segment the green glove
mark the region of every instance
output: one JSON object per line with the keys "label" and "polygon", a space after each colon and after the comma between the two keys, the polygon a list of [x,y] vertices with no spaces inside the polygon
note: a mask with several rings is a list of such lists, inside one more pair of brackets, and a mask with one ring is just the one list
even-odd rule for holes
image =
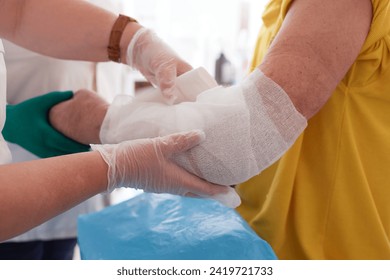
{"label": "green glove", "polygon": [[6,112],[6,122],[2,133],[5,139],[11,143],[15,143],[39,157],[43,158],[88,151],[91,147],[77,142],[67,137],[52,127],[49,121],[49,110],[55,105],[61,102],[72,98],[74,92],[67,91],[65,92],[53,92],[27,100],[15,105],[7,105]]}

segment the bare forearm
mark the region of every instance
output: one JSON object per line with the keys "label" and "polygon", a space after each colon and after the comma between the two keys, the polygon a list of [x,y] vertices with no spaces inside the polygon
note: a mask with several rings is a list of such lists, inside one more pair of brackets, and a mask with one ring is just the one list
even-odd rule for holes
{"label": "bare forearm", "polygon": [[51,125],[68,137],[83,144],[100,144],[100,139],[99,134],[104,119],[109,106],[107,102],[96,94],[88,90],[78,90],[72,99],[60,103],[53,107],[50,111],[49,117]]}
{"label": "bare forearm", "polygon": [[297,109],[307,118],[312,117],[325,103],[337,85],[345,75],[357,56],[369,31],[372,13],[371,6],[371,1],[367,0],[331,0],[327,1],[317,0],[302,0],[293,2],[280,31],[274,40],[260,68],[263,72],[277,83],[287,92]]}
{"label": "bare forearm", "polygon": [[107,166],[97,151],[39,160],[0,166],[0,219],[1,223],[0,232],[0,241],[4,240],[21,233],[67,210],[88,198],[104,191],[107,185]]}
{"label": "bare forearm", "polygon": [[[117,15],[88,3],[87,1],[73,0],[0,0],[0,36],[29,49],[47,55],[65,59],[87,60],[94,61],[104,61],[108,60],[107,53],[107,47],[109,40],[110,31],[117,17]],[[136,23],[132,23],[127,26],[122,39],[121,44],[124,49],[127,46],[132,36],[140,26]]]}

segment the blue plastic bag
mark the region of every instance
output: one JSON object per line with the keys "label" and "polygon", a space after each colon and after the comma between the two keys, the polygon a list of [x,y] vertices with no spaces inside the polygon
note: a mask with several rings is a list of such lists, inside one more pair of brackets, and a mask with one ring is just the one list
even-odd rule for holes
{"label": "blue plastic bag", "polygon": [[136,197],[124,202],[107,208],[96,213],[80,216],[78,222],[78,238],[82,259],[95,259],[166,260],[204,260],[213,259],[223,260],[277,259],[269,244],[261,239],[233,209],[228,208],[213,200],[199,199],[168,195],[161,195],[144,193]]}

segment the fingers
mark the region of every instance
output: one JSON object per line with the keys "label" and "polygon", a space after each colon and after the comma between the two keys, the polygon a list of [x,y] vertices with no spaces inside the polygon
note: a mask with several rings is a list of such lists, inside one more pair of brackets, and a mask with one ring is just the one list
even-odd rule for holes
{"label": "fingers", "polygon": [[[230,208],[237,208],[241,203],[241,199],[240,197],[234,189],[230,187],[226,193],[219,193],[208,197],[212,199],[218,201],[224,205]],[[198,198],[202,198],[202,197],[191,192],[185,194],[186,197]]]}
{"label": "fingers", "polygon": [[239,196],[233,188],[226,186],[219,185],[208,182],[188,172],[182,168],[177,166],[177,170],[176,171],[181,181],[179,185],[184,187],[180,187],[176,190],[179,192],[178,194],[190,197],[199,198],[210,198],[215,200],[230,208],[236,208],[241,204],[241,200]]}
{"label": "fingers", "polygon": [[200,143],[205,140],[205,135],[203,131],[199,130],[192,130],[192,131],[173,134],[167,136],[161,137],[156,139],[156,145],[159,146],[159,150],[161,151],[164,156],[168,156],[184,152],[196,146]]}
{"label": "fingers", "polygon": [[211,197],[220,194],[227,194],[229,191],[229,187],[211,183],[204,180],[190,173],[184,169],[180,167],[175,164],[173,171],[177,176],[177,178],[180,178],[180,182],[177,184],[182,187],[177,188],[178,194],[183,195],[194,197]]}
{"label": "fingers", "polygon": [[160,65],[160,69],[157,70],[156,75],[157,80],[159,88],[161,89],[162,93],[167,99],[171,101],[170,104],[173,104],[174,100],[179,96],[180,96],[180,92],[178,90],[175,86],[176,81],[176,77],[181,75],[193,69],[192,66],[178,58],[172,58],[170,62],[168,58],[163,65]]}
{"label": "fingers", "polygon": [[175,63],[172,58],[161,58],[162,62],[159,66],[155,73],[157,81],[158,81],[158,85],[163,92],[170,89],[174,87],[176,76],[176,67]]}
{"label": "fingers", "polygon": [[144,28],[140,28],[133,37],[127,49],[127,64],[138,69],[152,85],[161,89],[163,96],[167,99],[167,103],[172,104],[176,97],[180,95],[178,91],[175,87],[175,81],[177,76],[179,76],[192,69],[191,65],[181,59],[172,48],[157,36],[152,30]]}
{"label": "fingers", "polygon": [[67,125],[66,127],[67,122],[63,121],[67,119],[66,109],[68,108],[72,101],[72,99],[63,102],[52,107],[49,112],[49,123],[57,130],[64,134],[68,129]]}
{"label": "fingers", "polygon": [[193,69],[193,67],[191,65],[184,61],[179,61],[177,64],[177,68],[176,73],[177,71],[177,76],[179,76]]}
{"label": "fingers", "polygon": [[62,92],[53,92],[40,96],[38,96],[30,100],[34,100],[34,99],[42,104],[42,105],[45,104],[47,108],[50,108],[55,105],[61,102],[71,99],[73,96],[73,92],[71,91],[66,91]]}
{"label": "fingers", "polygon": [[190,192],[187,193],[183,196],[194,198],[202,198],[198,195],[194,194]]}
{"label": "fingers", "polygon": [[175,86],[176,78],[177,74],[176,61],[174,57],[169,57],[162,59],[163,63],[157,68],[155,74],[157,82],[157,86],[160,88],[163,95],[167,100],[169,104],[173,104],[175,100],[181,94]]}

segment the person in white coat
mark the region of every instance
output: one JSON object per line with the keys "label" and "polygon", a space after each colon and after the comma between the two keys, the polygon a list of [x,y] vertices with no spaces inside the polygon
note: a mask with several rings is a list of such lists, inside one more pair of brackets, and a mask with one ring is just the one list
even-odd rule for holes
{"label": "person in white coat", "polygon": [[[8,146],[0,135],[0,217],[2,224],[0,231],[0,241],[7,240],[32,228],[89,198],[108,189],[116,187],[127,187],[141,189],[148,192],[167,193],[205,197],[227,192],[227,187],[209,183],[189,173],[175,164],[171,159],[172,155],[183,152],[197,145],[203,140],[204,136],[199,130],[157,138],[130,141],[108,146],[95,146],[93,151],[11,164],[7,164],[11,160]],[[146,31],[137,22],[82,1],[56,0],[34,0],[24,1],[0,0],[0,37],[36,52],[58,58],[99,62],[111,60],[126,63],[142,72],[152,83],[160,87],[169,99],[174,89],[175,76],[192,69],[150,31]],[[6,72],[4,60],[4,48],[0,42],[0,129],[4,127],[5,118]],[[33,110],[35,106],[39,107],[43,102],[26,102],[20,108]],[[36,125],[32,117],[29,126]],[[38,143],[43,146],[47,143],[43,141]]]}
{"label": "person in white coat", "polygon": [[[68,61],[42,56],[19,47],[7,41],[3,41],[6,52],[5,60],[7,67],[7,104],[16,104],[47,92],[68,90],[75,91],[81,88],[95,89],[104,96],[111,94],[101,90],[100,83],[111,82],[113,88],[122,86],[111,79],[109,75],[102,75],[105,66],[90,62]],[[0,259],[72,259],[77,242],[77,216],[100,210],[109,204],[109,197],[105,195],[97,195],[37,227],[23,234],[0,244]],[[39,157],[16,144],[8,143],[12,156],[12,163],[38,159]],[[122,73],[120,64],[106,66],[117,75],[116,78],[120,78]]]}
{"label": "person in white coat", "polygon": [[[83,88],[95,91],[106,100],[110,100],[115,94],[129,91],[131,84],[130,68],[118,63],[109,62],[99,63],[83,61],[63,60],[41,55],[18,46],[8,41],[2,41],[6,52],[5,59],[7,67],[7,104],[16,104],[45,93],[56,91],[76,91]],[[0,259],[52,259],[61,260],[72,259],[77,242],[77,219],[79,215],[97,211],[110,204],[109,195],[97,195],[52,219],[25,233],[4,242],[0,243]],[[12,156],[12,163],[38,159],[39,157],[20,146],[12,143],[8,143]],[[117,13],[124,13],[123,1],[113,0],[89,0],[89,2],[96,4]]]}

